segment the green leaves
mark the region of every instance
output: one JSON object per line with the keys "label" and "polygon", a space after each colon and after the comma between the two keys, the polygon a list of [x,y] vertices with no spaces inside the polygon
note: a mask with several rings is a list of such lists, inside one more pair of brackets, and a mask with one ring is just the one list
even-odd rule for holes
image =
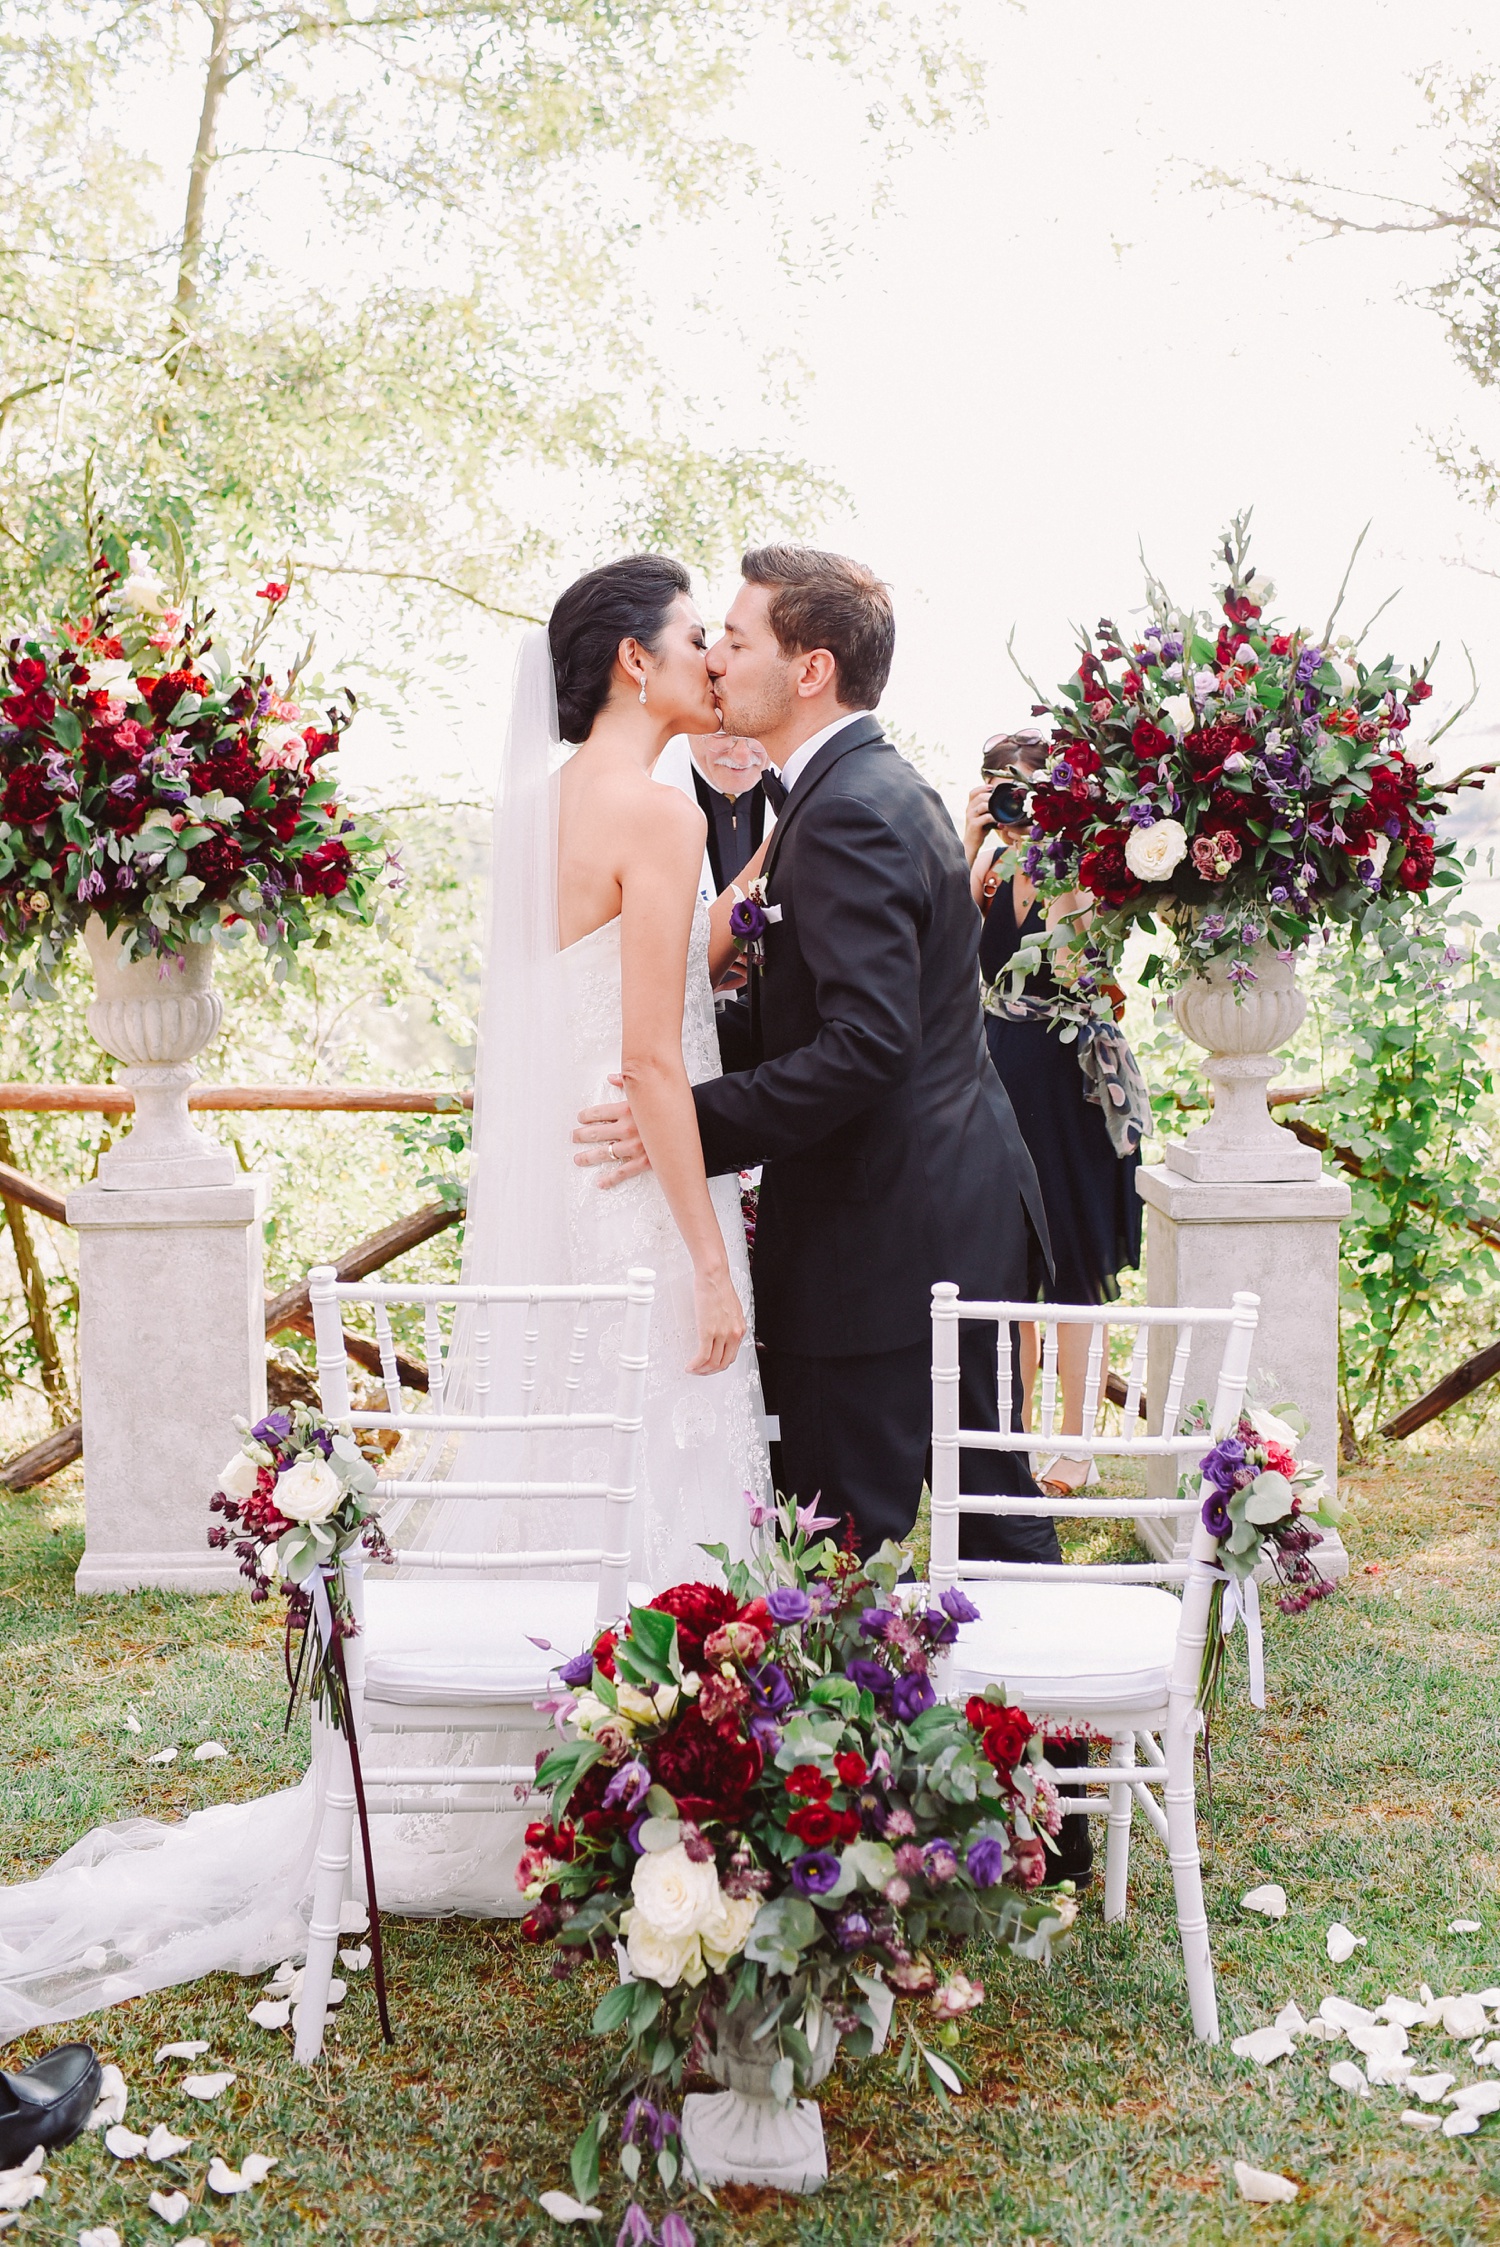
{"label": "green leaves", "polygon": [[817,1940],[821,1926],[812,1904],[791,1890],[761,1906],[745,1945],[745,1957],[764,1965],[773,1973],[790,1976],[798,1972],[801,1952]]}
{"label": "green leaves", "polygon": [[648,1608],[632,1608],[630,1612],[630,1634],[620,1638],[613,1652],[617,1676],[643,1690],[655,1685],[669,1686],[680,1683],[682,1673],[675,1618],[661,1611]]}

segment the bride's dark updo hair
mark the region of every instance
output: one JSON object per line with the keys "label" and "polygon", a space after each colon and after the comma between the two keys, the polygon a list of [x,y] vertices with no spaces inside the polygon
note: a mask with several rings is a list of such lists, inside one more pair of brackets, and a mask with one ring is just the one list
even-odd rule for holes
{"label": "bride's dark updo hair", "polygon": [[690,575],[680,563],[663,555],[643,554],[624,558],[593,570],[576,581],[559,597],[547,624],[555,677],[560,738],[575,744],[585,740],[608,697],[620,642],[631,637],[655,655],[674,599],[690,591]]}

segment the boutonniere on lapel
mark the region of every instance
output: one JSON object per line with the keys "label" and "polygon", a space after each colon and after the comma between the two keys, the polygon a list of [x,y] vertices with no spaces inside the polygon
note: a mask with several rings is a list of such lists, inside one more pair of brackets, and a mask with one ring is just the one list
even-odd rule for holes
{"label": "boutonniere on lapel", "polygon": [[763,964],[765,932],[768,926],[782,921],[782,907],[768,903],[764,878],[757,878],[744,892],[736,885],[731,886],[734,900],[729,919],[730,933],[750,964],[758,969]]}

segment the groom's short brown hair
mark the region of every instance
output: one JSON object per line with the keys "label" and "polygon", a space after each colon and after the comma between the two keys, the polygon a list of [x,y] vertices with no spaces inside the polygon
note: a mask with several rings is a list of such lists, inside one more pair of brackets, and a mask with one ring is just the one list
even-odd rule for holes
{"label": "groom's short brown hair", "polygon": [[850,709],[875,709],[887,683],[894,650],[894,620],[889,588],[864,565],[838,554],[792,545],[771,545],[745,553],[741,566],[745,581],[769,590],[769,622],[784,655],[825,649],[834,657],[839,702]]}

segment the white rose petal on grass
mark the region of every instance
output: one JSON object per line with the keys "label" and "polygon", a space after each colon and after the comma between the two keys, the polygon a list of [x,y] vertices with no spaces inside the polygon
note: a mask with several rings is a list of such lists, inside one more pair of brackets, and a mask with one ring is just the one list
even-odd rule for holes
{"label": "white rose petal on grass", "polygon": [[1449,2072],[1440,2072],[1424,2075],[1412,2075],[1407,2078],[1405,2088],[1425,2104],[1433,2104],[1439,2101],[1455,2082],[1455,2077]]}
{"label": "white rose petal on grass", "polygon": [[1500,2083],[1488,2082],[1461,2086],[1449,2092],[1445,2102],[1461,2110],[1481,2115],[1500,2111]]}
{"label": "white rose petal on grass", "polygon": [[1408,2056],[1389,2059],[1371,2059],[1368,2064],[1368,2077],[1372,2084],[1404,2087],[1413,2072],[1415,2064]]}
{"label": "white rose petal on grass", "polygon": [[1448,1924],[1447,1931],[1451,1934],[1467,1934],[1482,1932],[1482,1922],[1477,1920],[1460,1918],[1452,1920]]}
{"label": "white rose petal on grass", "polygon": [[277,2000],[263,1999],[250,2009],[248,2017],[251,2022],[269,2031],[281,2030],[287,2026],[291,2012],[290,1998]]}
{"label": "white rose petal on grass", "polygon": [[143,1727],[139,1718],[133,1711],[126,1711],[123,1720],[124,1727],[133,1734],[138,1735],[142,1732]]}
{"label": "white rose petal on grass", "polygon": [[359,1935],[366,1932],[369,1926],[369,1913],[367,1905],[357,1899],[346,1899],[340,1908],[339,1923],[339,1933]]}
{"label": "white rose petal on grass", "polygon": [[80,1956],[80,1965],[90,1971],[99,1971],[107,1965],[108,1953],[103,1945],[94,1945],[87,1948]]}
{"label": "white rose petal on grass", "polygon": [[347,1970],[355,1972],[362,1971],[370,1965],[372,1957],[372,1950],[367,1944],[352,1948],[341,1948],[338,1954],[340,1961]]}
{"label": "white rose petal on grass", "polygon": [[235,2073],[227,2071],[208,2074],[192,2075],[183,2078],[180,2087],[186,2095],[205,2102],[216,2099],[237,2080]]}
{"label": "white rose petal on grass", "polygon": [[1367,1938],[1356,1935],[1344,1924],[1336,1921],[1329,1926],[1325,1940],[1327,1954],[1332,1964],[1346,1963],[1353,1955],[1356,1948],[1365,1946]]}
{"label": "white rose petal on grass", "polygon": [[1285,1891],[1278,1883],[1268,1883],[1254,1888],[1240,1899],[1241,1908],[1268,1918],[1279,1920],[1287,1915],[1288,1903]]}
{"label": "white rose petal on grass", "polygon": [[269,1995],[292,1994],[294,1985],[301,1971],[292,1960],[287,1960],[280,1963],[270,1981],[265,1986],[265,1994]]}
{"label": "white rose petal on grass", "polygon": [[128,2100],[128,2090],[119,2067],[112,2062],[103,2067],[98,2097],[87,2126],[90,2131],[123,2120]]}
{"label": "white rose petal on grass", "polygon": [[1233,2174],[1242,2198],[1249,2201],[1263,2203],[1292,2202],[1297,2198],[1299,2189],[1296,2183],[1278,2173],[1263,2171],[1237,2159],[1233,2165]]}
{"label": "white rose petal on grass", "polygon": [[1361,2097],[1368,2097],[1370,2089],[1368,2081],[1359,2066],[1354,2061],[1338,2061],[1329,2068],[1329,2080],[1337,2087]]}
{"label": "white rose petal on grass", "polygon": [[145,1761],[148,1766],[166,1766],[176,1759],[179,1750],[173,1745],[162,1749],[146,1757]]}
{"label": "white rose petal on grass", "polygon": [[1467,2041],[1485,2032],[1489,2026],[1485,2007],[1477,1996],[1461,1995],[1443,1999],[1440,2018],[1444,2032],[1450,2037]]}
{"label": "white rose petal on grass", "polygon": [[0,2209],[14,2211],[23,2208],[33,2200],[44,2195],[47,2189],[46,2179],[38,2174],[44,2161],[46,2149],[38,2145],[19,2165],[0,2172]]}
{"label": "white rose petal on grass", "polygon": [[1376,2015],[1371,2011],[1335,1995],[1329,1995],[1322,2000],[1319,2007],[1319,2016],[1344,2032],[1353,2027],[1369,2027],[1375,2023]]}
{"label": "white rose petal on grass", "polygon": [[260,2185],[280,2158],[252,2152],[244,2158],[238,2171],[229,2168],[220,2156],[214,2154],[209,2165],[207,2183],[213,2191],[223,2196],[233,2196]]}
{"label": "white rose petal on grass", "polygon": [[111,2226],[99,2226],[80,2231],[78,2235],[78,2247],[122,2247],[120,2236]]}
{"label": "white rose petal on grass", "polygon": [[147,2138],[132,2131],[123,2124],[115,2124],[106,2130],[103,2141],[108,2151],[118,2160],[132,2160],[145,2151],[148,2142]]}
{"label": "white rose petal on grass", "polygon": [[1294,2038],[1288,2030],[1279,2026],[1266,2026],[1235,2039],[1231,2045],[1231,2052],[1236,2056],[1249,2059],[1263,2066],[1268,2066],[1277,2059],[1290,2055],[1295,2051]]}
{"label": "white rose petal on grass", "polygon": [[162,2122],[153,2127],[145,2146],[146,2157],[155,2164],[171,2159],[192,2145],[192,2138],[176,2135]]}
{"label": "white rose petal on grass", "polygon": [[227,1757],[230,1752],[223,1744],[215,1740],[205,1742],[194,1748],[191,1755],[195,1762],[205,1762]]}
{"label": "white rose petal on grass", "polygon": [[1147,882],[1166,881],[1187,854],[1187,835],[1182,823],[1167,817],[1148,827],[1133,827],[1125,843],[1125,857],[1128,868],[1138,879]]}
{"label": "white rose petal on grass", "polygon": [[166,2044],[158,2048],[154,2056],[154,2064],[159,2066],[164,2060],[170,2058],[194,2059],[209,2051],[210,2047],[208,2040],[190,2040]]}
{"label": "white rose petal on grass", "polygon": [[151,2194],[148,2201],[149,2209],[168,2224],[174,2226],[180,2222],[188,2211],[190,2204],[188,2195],[180,2191],[165,2193],[158,2190]]}
{"label": "white rose petal on grass", "polygon": [[601,2220],[601,2211],[597,2208],[581,2202],[560,2191],[548,2191],[540,2195],[540,2207],[558,2223],[593,2222]]}
{"label": "white rose petal on grass", "polygon": [[1450,2137],[1456,2137],[1475,2133],[1480,2129],[1481,2117],[1471,2110],[1461,2109],[1446,2117],[1442,2125],[1443,2134]]}
{"label": "white rose petal on grass", "polygon": [[1410,2108],[1403,2111],[1399,2118],[1401,2124],[1424,2131],[1439,2131],[1443,2124],[1438,2116]]}
{"label": "white rose petal on grass", "polygon": [[1408,2028],[1424,2024],[1426,2020],[1426,2008],[1420,2004],[1390,1993],[1380,2007],[1376,2009],[1376,2021],[1383,2020]]}

